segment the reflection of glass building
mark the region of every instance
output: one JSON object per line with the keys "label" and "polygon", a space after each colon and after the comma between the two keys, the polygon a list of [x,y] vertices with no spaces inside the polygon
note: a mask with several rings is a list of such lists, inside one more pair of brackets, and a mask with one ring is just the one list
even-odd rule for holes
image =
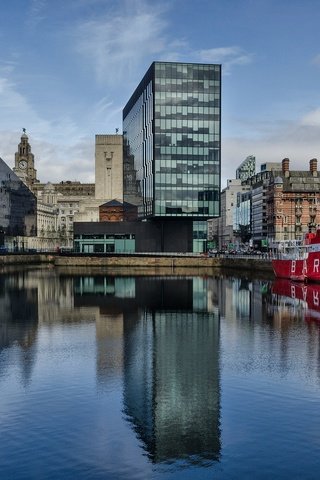
{"label": "reflection of glass building", "polygon": [[193,251],[201,251],[205,248],[206,234],[206,219],[219,215],[220,167],[221,65],[154,62],[147,72],[125,107],[123,113],[124,149],[124,201],[137,204],[140,219],[153,219],[163,224],[169,220],[186,219],[190,220],[191,235],[193,239]]}
{"label": "reflection of glass building", "polygon": [[0,200],[1,204],[0,215],[0,245],[4,244],[4,236],[36,236],[36,198],[29,189],[7,165],[0,157]]}
{"label": "reflection of glass building", "polygon": [[95,275],[75,277],[75,307],[89,308],[95,306],[99,311],[96,322],[97,330],[97,379],[101,387],[123,372],[124,379],[124,407],[127,418],[153,462],[179,461],[190,460],[190,454],[195,464],[218,460],[220,455],[220,415],[219,310],[208,301],[216,284],[202,277],[186,278],[140,277],[108,277]]}
{"label": "reflection of glass building", "polygon": [[140,310],[135,319],[124,323],[125,356],[124,361],[124,394],[125,412],[153,462],[190,461],[190,456],[195,465],[218,460],[220,455],[220,432],[219,425],[220,403],[219,346],[219,314],[205,311],[196,311],[200,304],[192,307],[192,302],[197,300],[197,292],[199,285],[191,280],[158,281],[158,290],[168,291],[173,288],[178,293],[189,292],[188,302],[178,301],[177,308],[165,297],[158,305],[154,304],[152,309]]}

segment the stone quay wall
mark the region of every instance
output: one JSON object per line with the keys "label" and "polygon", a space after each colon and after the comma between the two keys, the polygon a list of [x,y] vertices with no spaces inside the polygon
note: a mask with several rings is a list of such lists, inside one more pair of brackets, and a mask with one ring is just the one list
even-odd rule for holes
{"label": "stone quay wall", "polygon": [[272,272],[272,265],[270,259],[247,257],[230,257],[182,256],[167,255],[163,256],[159,255],[118,255],[114,256],[110,255],[103,256],[71,255],[39,254],[26,254],[22,255],[16,254],[12,255],[6,254],[0,256],[0,265],[35,264],[51,263],[59,267],[115,267],[119,268],[124,267],[128,269],[153,267],[157,269],[162,268],[177,268],[181,269],[185,268],[208,269],[206,268],[229,269],[234,269],[240,272],[244,270],[249,271]]}

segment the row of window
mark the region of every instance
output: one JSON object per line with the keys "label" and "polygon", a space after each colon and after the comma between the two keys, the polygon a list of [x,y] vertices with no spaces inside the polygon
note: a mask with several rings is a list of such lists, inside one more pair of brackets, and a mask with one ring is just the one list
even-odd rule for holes
{"label": "row of window", "polygon": [[198,114],[195,118],[192,114],[180,119],[176,117],[173,119],[171,119],[166,116],[162,119],[158,118],[155,119],[155,131],[162,130],[169,130],[176,129],[181,130],[181,134],[185,130],[190,132],[207,133],[215,131],[219,131],[220,127],[219,115],[213,115],[207,119],[203,119]]}
{"label": "row of window", "polygon": [[219,148],[220,144],[219,140],[214,140],[212,139],[215,137],[219,139],[219,135],[213,136],[214,135],[198,135],[197,138],[193,138],[193,136],[189,136],[185,137],[180,140],[177,139],[177,135],[173,134],[172,135],[166,134],[159,134],[157,136],[155,144],[161,147],[190,147],[215,148]]}
{"label": "row of window", "polygon": [[160,77],[155,76],[155,80],[154,82],[156,86],[161,85],[178,85],[182,86],[187,85],[192,85],[195,90],[202,87],[207,88],[217,86],[221,83],[219,79],[215,80],[205,79],[190,80],[189,78],[177,77],[168,77],[158,76]]}
{"label": "row of window", "polygon": [[220,178],[216,175],[206,174],[208,175],[201,174],[181,174],[177,175],[165,174],[157,174],[155,180],[155,186],[164,190],[167,186],[170,189],[175,188],[179,186],[184,187],[184,189],[189,188],[193,186],[197,190],[205,188],[212,187],[212,185],[216,185]]}
{"label": "row of window", "polygon": [[179,102],[179,105],[183,108],[188,108],[199,109],[194,111],[194,113],[200,112],[199,108],[206,108],[204,109],[212,108],[216,108],[220,107],[220,97],[216,95],[212,100],[204,101],[200,101],[199,99],[195,100],[191,97],[186,98],[188,99],[173,98],[172,94],[170,98],[165,92],[159,92],[158,95],[159,98],[156,99],[156,104],[157,108],[154,110],[167,107]]}
{"label": "row of window", "polygon": [[125,239],[135,239],[135,234],[129,233],[125,233],[123,234],[76,234],[74,235],[74,239],[81,240],[88,240],[86,239],[95,240],[104,240]]}
{"label": "row of window", "polygon": [[188,161],[190,159],[186,159],[186,163],[180,163],[170,164],[169,161],[161,162],[163,161],[156,161],[156,173],[175,175],[178,174],[219,174],[219,165],[215,164],[202,163],[196,164],[192,162]]}
{"label": "row of window", "polygon": [[196,161],[208,161],[219,162],[219,149],[210,149],[206,147],[198,147],[194,146],[186,147],[179,147],[169,146],[171,147],[161,146],[162,147],[155,146],[155,159],[161,157],[161,160],[171,160],[173,165],[175,161],[182,159],[181,158],[182,155],[184,157],[187,156],[189,160]]}
{"label": "row of window", "polygon": [[194,81],[199,80],[220,80],[221,67],[220,65],[204,64],[165,63],[164,63],[155,62],[155,78],[186,78]]}
{"label": "row of window", "polygon": [[192,207],[180,207],[172,206],[172,207],[164,205],[158,205],[156,202],[155,207],[155,214],[160,216],[164,215],[169,216],[175,216],[192,217],[196,216],[203,217],[214,216],[218,215],[219,209],[214,207],[214,205],[210,205],[209,207],[198,207],[200,208]]}

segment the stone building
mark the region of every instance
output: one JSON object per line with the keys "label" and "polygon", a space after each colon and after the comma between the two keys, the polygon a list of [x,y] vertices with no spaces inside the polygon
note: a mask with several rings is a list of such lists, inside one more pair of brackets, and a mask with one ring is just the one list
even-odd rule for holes
{"label": "stone building", "polygon": [[123,139],[122,135],[95,135],[95,198],[98,200],[114,199],[119,201],[123,201]]}
{"label": "stone building", "polygon": [[18,150],[15,154],[15,164],[13,170],[16,175],[31,189],[36,184],[40,181],[36,178],[38,173],[34,167],[34,156],[31,150],[31,146],[29,143],[28,137],[24,128],[22,133],[21,140],[18,146]]}
{"label": "stone building", "polygon": [[282,162],[282,170],[274,173],[270,180],[266,197],[266,214],[268,234],[268,238],[276,241],[283,240],[297,240],[301,239],[309,232],[315,232],[320,223],[320,175],[318,171],[317,159],[311,159],[309,163],[309,170],[298,171],[290,170],[290,161],[286,157]]}
{"label": "stone building", "polygon": [[[265,249],[275,241],[288,240],[300,240],[304,238],[306,233],[315,232],[320,225],[320,177],[317,159],[311,159],[307,170],[290,170],[290,159],[286,158],[279,163],[268,162],[261,165],[261,171],[244,181],[238,186],[237,203],[233,194],[237,180],[229,180],[227,188],[221,192],[221,216],[217,219],[208,220],[208,239],[216,239],[215,243],[217,247],[225,246],[229,243],[237,243],[237,233],[235,229],[240,222],[236,220],[240,204],[248,219],[248,210],[250,210],[250,244],[256,249]],[[232,223],[232,218],[237,221]]]}
{"label": "stone building", "polygon": [[17,176],[33,193],[37,199],[37,235],[28,239],[27,248],[34,248],[38,250],[53,250],[59,247],[63,246],[72,248],[73,242],[73,224],[74,216],[80,209],[80,203],[90,198],[94,198],[95,190],[95,184],[85,184],[75,181],[62,181],[58,183],[41,183],[37,178],[37,173],[34,158],[26,131],[23,128],[23,133],[15,157],[15,165],[13,170]]}
{"label": "stone building", "polygon": [[76,213],[74,219],[75,222],[98,222],[100,218],[100,207],[107,202],[114,201],[123,204],[123,135],[95,135],[95,175],[94,194],[87,197],[80,202],[79,209]]}
{"label": "stone building", "polygon": [[[28,247],[40,250],[53,250],[59,247],[73,247],[73,221],[98,222],[100,217],[99,208],[107,202],[113,201],[123,205],[123,135],[95,135],[95,183],[82,183],[78,181],[62,181],[58,183],[42,183],[37,179],[34,158],[26,131],[24,130],[16,153],[14,170],[16,174],[37,197],[37,224],[38,236],[28,240]],[[130,219],[133,218],[131,208]]]}

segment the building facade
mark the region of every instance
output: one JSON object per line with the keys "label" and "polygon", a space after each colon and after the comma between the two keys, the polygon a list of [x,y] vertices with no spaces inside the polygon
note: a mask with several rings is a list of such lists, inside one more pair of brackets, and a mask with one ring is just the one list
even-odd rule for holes
{"label": "building facade", "polygon": [[35,196],[24,183],[9,167],[0,157],[0,200],[1,204],[0,215],[0,246],[7,246],[12,249],[24,248],[26,237],[37,235],[37,201]]}
{"label": "building facade", "polygon": [[[58,183],[41,183],[37,178],[37,172],[35,168],[35,161],[26,131],[23,128],[23,133],[21,137],[17,152],[15,154],[15,165],[13,170],[17,176],[36,197],[37,210],[35,235],[24,240],[25,247],[40,250],[54,250],[62,246],[72,248],[73,244],[73,225],[74,219],[80,210],[84,211],[84,205],[95,200],[95,184],[86,183],[86,184],[76,181],[62,181]],[[99,205],[95,204],[95,220],[98,221],[99,217]],[[122,152],[121,147],[118,149]]]}
{"label": "building facade", "polygon": [[256,160],[255,156],[251,155],[244,160],[236,170],[236,179],[246,180],[256,174]]}
{"label": "building facade", "polygon": [[95,198],[98,200],[114,200],[123,201],[123,135],[95,135]]}
{"label": "building facade", "polygon": [[306,233],[315,232],[320,225],[320,174],[318,171],[317,159],[311,159],[309,163],[309,169],[304,171],[290,170],[290,160],[287,158],[282,161],[282,171],[275,172],[275,176],[271,178],[266,195],[266,213],[268,233],[267,234],[270,241],[293,240],[301,240],[305,237]]}
{"label": "building facade", "polygon": [[241,240],[239,240],[237,218],[236,213],[239,199],[239,195],[250,192],[250,186],[244,184],[241,179],[229,179],[227,182],[227,187],[221,191],[221,214],[219,218],[208,219],[208,239],[212,248],[216,248],[219,250],[233,250],[240,247]]}
{"label": "building facade", "polygon": [[221,115],[221,65],[155,62],[150,67],[123,110],[124,160],[124,201],[138,206],[138,217],[142,220],[149,220],[160,222],[182,219],[192,221],[194,236],[193,251],[204,251],[206,247],[206,220],[210,217],[218,217],[220,210],[220,169],[221,137],[220,133]]}
{"label": "building facade", "polygon": [[79,222],[90,222],[107,221],[108,215],[101,216],[101,208],[105,203],[113,201],[121,204],[123,209],[123,136],[119,135],[106,134],[108,135],[95,135],[95,188],[94,195],[87,196],[80,202],[79,209],[75,214],[74,221]]}
{"label": "building facade", "polygon": [[213,240],[216,248],[225,248],[229,245],[245,243],[257,250],[265,251],[274,242],[285,240],[301,240],[305,237],[306,233],[315,232],[320,225],[320,176],[317,159],[311,159],[307,170],[291,170],[290,165],[290,160],[286,158],[279,163],[268,162],[261,165],[261,171],[243,181],[239,180],[228,180],[228,187],[221,192],[221,215],[219,219],[208,220],[208,239]]}
{"label": "building facade", "polygon": [[157,222],[123,221],[117,222],[113,221],[95,222],[74,222],[74,251],[81,253],[110,253],[114,252],[119,253],[148,252],[191,252],[193,244],[193,236],[192,225],[190,221],[181,219],[179,222]]}
{"label": "building facade", "polygon": [[18,150],[15,154],[15,164],[13,170],[16,175],[31,189],[33,185],[34,185],[40,182],[37,178],[37,172],[34,165],[34,156],[31,150],[31,146],[25,129],[23,129],[23,133],[21,137],[21,140],[18,146]]}

